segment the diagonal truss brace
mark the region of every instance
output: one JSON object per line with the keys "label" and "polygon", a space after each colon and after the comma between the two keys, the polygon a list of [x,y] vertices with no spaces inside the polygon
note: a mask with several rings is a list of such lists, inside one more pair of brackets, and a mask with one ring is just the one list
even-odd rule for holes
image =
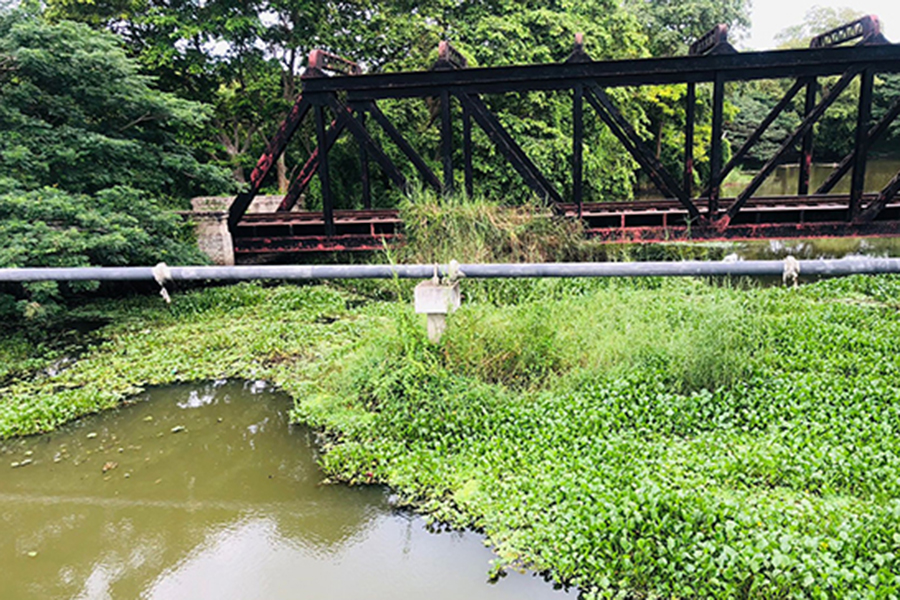
{"label": "diagonal truss brace", "polygon": [[291,110],[268,145],[250,176],[250,188],[236,197],[229,210],[228,224],[229,229],[233,231],[257,194],[266,176],[285,149],[289,141],[312,106],[308,99],[301,95],[297,99]]}
{"label": "diagonal truss brace", "polygon": [[[385,132],[391,140],[407,157],[417,169],[427,184],[437,191],[441,189],[440,182],[434,173],[420,156],[377,106],[374,101],[350,103],[350,108],[358,114],[369,113]],[[279,206],[277,211],[289,211],[293,209],[300,197],[314,177],[318,167],[318,151],[316,147],[302,168]],[[326,148],[330,149],[346,128],[349,117],[346,112],[342,112],[338,118],[333,121],[327,133]]]}
{"label": "diagonal truss brace", "polygon": [[488,136],[497,148],[501,152],[523,179],[526,184],[542,199],[547,202],[558,204],[562,203],[562,197],[505,129],[497,118],[477,95],[460,92],[453,92],[465,109]]}
{"label": "diagonal truss brace", "polygon": [[[804,78],[796,81],[777,104],[776,104],[739,149],[734,153],[719,175],[719,181],[724,180],[733,169],[762,137],[771,125],[786,108],[794,98],[810,81]],[[711,188],[707,188],[702,195],[708,196]]]}
{"label": "diagonal truss brace", "polygon": [[426,183],[437,191],[441,191],[441,183],[433,171],[397,129],[393,125],[379,108],[374,100],[350,103],[350,105],[354,110],[367,112],[372,115],[374,119],[391,140],[407,157],[416,168]]}
{"label": "diagonal truss brace", "polygon": [[893,200],[900,191],[900,172],[898,172],[880,193],[860,215],[858,221],[861,222],[869,222],[873,221],[889,202]]}
{"label": "diagonal truss brace", "polygon": [[722,225],[726,225],[730,222],[762,184],[781,162],[783,158],[812,127],[821,117],[843,91],[847,88],[854,78],[862,69],[858,66],[853,66],[847,70],[841,78],[824,98],[807,114],[802,122],[782,145],[776,153],[763,167],[743,191],[739,194],[734,202],[720,221]]}
{"label": "diagonal truss brace", "polygon": [[[346,127],[355,138],[378,163],[394,184],[404,191],[408,189],[408,182],[396,166],[372,138],[364,126],[354,118],[346,118]],[[329,93],[325,95],[325,102],[335,113],[348,115],[352,114],[351,109],[334,95]]]}
{"label": "diagonal truss brace", "polygon": [[[892,104],[885,115],[880,119],[878,123],[869,129],[863,151],[867,151],[884,133],[900,113],[900,98],[897,98]],[[816,191],[816,194],[828,194],[835,186],[850,170],[856,156],[856,151],[855,149],[844,157],[838,165]]]}
{"label": "diagonal truss brace", "polygon": [[649,149],[630,124],[616,107],[603,89],[595,83],[585,84],[584,97],[632,156],[646,172],[654,184],[665,197],[677,199],[687,209],[691,219],[700,221],[702,217],[699,210],[674,178]]}
{"label": "diagonal truss brace", "polygon": [[[295,179],[276,211],[289,211],[293,209],[299,199],[310,183],[317,172],[319,163],[318,156],[318,146],[313,151]],[[343,112],[331,123],[326,135],[325,149],[330,150],[345,128],[347,115]]]}

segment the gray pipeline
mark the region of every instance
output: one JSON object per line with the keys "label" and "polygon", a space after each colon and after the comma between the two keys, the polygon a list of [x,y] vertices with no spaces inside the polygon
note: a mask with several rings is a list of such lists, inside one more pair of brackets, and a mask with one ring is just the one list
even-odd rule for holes
{"label": "gray pipeline", "polygon": [[[842,259],[745,261],[721,262],[693,261],[673,262],[542,263],[538,264],[460,264],[458,269],[464,277],[477,279],[500,278],[640,277],[721,276],[781,276],[789,269],[799,268],[799,276],[831,277],[858,274],[900,273],[900,259],[855,257]],[[0,269],[0,283],[48,281],[173,281],[309,280],[350,279],[428,279],[434,275],[436,265],[296,265],[274,266],[169,266],[162,264],[153,267],[10,268]],[[443,277],[451,269],[451,265],[438,265],[438,271]]]}

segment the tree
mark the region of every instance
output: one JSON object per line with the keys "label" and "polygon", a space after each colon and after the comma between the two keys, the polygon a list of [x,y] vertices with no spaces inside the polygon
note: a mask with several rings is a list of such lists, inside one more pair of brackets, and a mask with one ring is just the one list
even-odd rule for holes
{"label": "tree", "polygon": [[12,71],[0,81],[0,130],[5,131],[0,141],[0,170],[29,190],[48,185],[79,193],[92,193],[116,185],[126,185],[166,197],[183,197],[210,190],[223,190],[228,184],[219,171],[198,162],[181,140],[202,127],[209,114],[207,107],[153,89],[149,78],[139,74],[111,34],[93,32],[86,26],[66,21],[53,26],[37,18],[7,19],[0,33],[0,55],[10,57]]}
{"label": "tree", "polygon": [[[159,261],[194,263],[203,260],[180,218],[167,209],[189,195],[228,190],[228,173],[197,161],[183,141],[201,129],[210,111],[204,106],[154,89],[149,78],[140,74],[113,36],[70,21],[51,25],[33,14],[17,11],[0,14],[0,57],[6,66],[0,81],[0,267],[154,264]],[[67,291],[86,287],[39,284],[5,290],[21,300],[17,305],[5,297],[0,305],[37,315]]]}
{"label": "tree", "polygon": [[689,45],[718,24],[729,25],[731,39],[737,39],[746,32],[750,25],[750,0],[695,0],[688,2],[681,0],[625,0],[625,8],[636,16],[641,23],[649,41],[649,49],[652,56],[670,56],[686,54]]}

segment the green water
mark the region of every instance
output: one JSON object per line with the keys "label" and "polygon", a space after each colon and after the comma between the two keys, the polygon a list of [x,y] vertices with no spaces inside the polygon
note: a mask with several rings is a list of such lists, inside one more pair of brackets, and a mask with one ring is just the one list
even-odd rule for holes
{"label": "green water", "polygon": [[[759,197],[772,196],[791,196],[797,194],[799,181],[799,164],[780,165],[767,179],[753,196]],[[865,183],[865,192],[877,192],[884,188],[900,169],[900,160],[894,159],[874,158],[867,161]],[[813,164],[810,173],[810,191],[814,192],[828,177],[834,169],[834,165],[826,164]],[[834,194],[849,194],[850,190],[851,176],[848,172],[829,193]],[[730,186],[726,185],[723,194],[728,197],[738,193],[746,186],[742,185]]]}
{"label": "green water", "polygon": [[0,448],[0,598],[157,599],[396,599],[551,599],[568,595],[535,576],[513,573],[493,585],[485,581],[493,555],[476,533],[430,533],[422,519],[394,510],[385,487],[326,485],[315,463],[313,433],[287,423],[288,398],[259,384],[217,383],[154,390],[136,399],[132,406],[85,419],[51,434],[5,442]]}

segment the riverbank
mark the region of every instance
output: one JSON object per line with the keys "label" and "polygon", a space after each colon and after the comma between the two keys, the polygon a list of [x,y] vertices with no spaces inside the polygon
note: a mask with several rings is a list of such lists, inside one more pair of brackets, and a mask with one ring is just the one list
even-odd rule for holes
{"label": "riverbank", "polygon": [[68,312],[80,333],[47,335],[27,328],[8,329],[0,343],[0,436],[43,432],[82,415],[120,405],[141,388],[173,382],[233,378],[269,380],[295,398],[294,417],[322,429],[323,467],[335,481],[388,483],[421,509],[451,523],[481,528],[496,546],[502,566],[526,564],[605,597],[619,593],[671,597],[886,597],[900,589],[900,352],[900,278],[858,277],[817,283],[798,289],[739,287],[694,280],[463,282],[466,299],[439,347],[426,343],[423,325],[408,305],[408,287],[237,286],[177,294],[170,308],[154,297],[90,302]]}

